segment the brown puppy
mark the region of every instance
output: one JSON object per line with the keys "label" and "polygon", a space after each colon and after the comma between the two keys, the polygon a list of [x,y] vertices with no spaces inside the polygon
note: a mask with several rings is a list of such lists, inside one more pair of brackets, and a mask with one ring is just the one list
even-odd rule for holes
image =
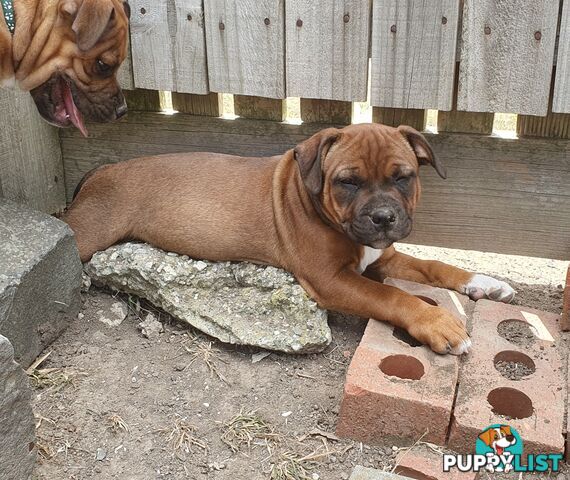
{"label": "brown puppy", "polygon": [[13,0],[15,16],[15,31],[11,33],[0,6],[0,86],[16,86],[25,91],[30,91],[42,117],[50,123],[59,127],[76,126],[86,136],[83,119],[102,122],[111,121],[123,116],[127,110],[126,103],[116,78],[117,69],[126,56],[129,8],[127,3],[120,0]]}
{"label": "brown puppy", "polygon": [[380,283],[386,275],[453,289],[476,298],[488,296],[505,301],[511,300],[515,293],[506,283],[481,275],[476,275],[435,261],[422,261],[396,252],[392,243],[410,234],[414,209],[420,196],[419,165],[431,164],[443,178],[445,171],[423,136],[410,127],[393,128],[375,124],[323,130],[283,155],[269,158],[245,158],[209,153],[167,155],[133,160],[101,168],[86,177],[64,219],[75,232],[82,261],[88,261],[94,253],[124,239],[139,239],[166,250],[210,260],[242,260],[274,265],[292,272],[304,288],[322,307],[387,321],[406,329],[410,334],[437,352],[459,354],[469,350],[470,340],[462,324],[444,308],[432,306],[396,288]]}

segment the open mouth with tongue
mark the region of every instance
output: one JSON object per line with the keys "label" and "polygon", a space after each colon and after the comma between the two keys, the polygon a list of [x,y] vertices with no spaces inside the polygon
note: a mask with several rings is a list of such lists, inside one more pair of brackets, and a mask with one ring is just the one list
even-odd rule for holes
{"label": "open mouth with tongue", "polygon": [[56,126],[63,127],[72,125],[79,129],[83,136],[87,137],[88,133],[84,124],[83,117],[81,113],[78,109],[74,101],[71,87],[68,81],[61,77],[58,77],[53,87],[52,94],[52,99],[55,109],[53,115],[53,120],[57,121]]}
{"label": "open mouth with tongue", "polygon": [[74,126],[80,131],[83,136],[87,137],[88,133],[84,121],[83,116],[76,104],[73,92],[73,86],[70,81],[61,76],[54,76],[43,85],[31,91],[33,97],[39,112],[44,119],[49,123],[60,128],[64,128]]}

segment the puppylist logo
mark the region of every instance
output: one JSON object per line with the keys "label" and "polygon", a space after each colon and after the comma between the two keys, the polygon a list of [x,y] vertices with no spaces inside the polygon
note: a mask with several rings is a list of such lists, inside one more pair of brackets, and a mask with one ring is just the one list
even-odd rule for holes
{"label": "puppylist logo", "polygon": [[477,472],[484,469],[490,472],[544,472],[549,471],[558,472],[563,456],[562,454],[540,454],[523,456],[523,440],[515,429],[507,425],[496,424],[490,426],[482,431],[477,438],[475,448],[475,454],[465,455],[455,455],[447,454],[443,455],[443,472],[449,472],[454,468],[462,472]]}

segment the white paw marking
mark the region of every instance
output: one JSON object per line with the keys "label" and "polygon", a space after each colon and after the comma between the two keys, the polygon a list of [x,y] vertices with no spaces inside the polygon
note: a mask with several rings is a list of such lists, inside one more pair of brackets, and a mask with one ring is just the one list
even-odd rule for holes
{"label": "white paw marking", "polygon": [[375,249],[364,245],[363,257],[362,255],[358,268],[358,273],[363,273],[369,265],[373,263],[379,259],[382,255],[384,251],[383,249]]}
{"label": "white paw marking", "polygon": [[452,349],[450,353],[453,355],[460,355],[466,353],[468,353],[472,346],[472,341],[469,339],[465,339],[467,340],[462,341],[459,345],[453,348]]}
{"label": "white paw marking", "polygon": [[482,274],[475,274],[471,279],[464,287],[464,292],[473,299],[489,298],[489,299],[506,303],[510,303],[514,299],[515,291],[511,286],[504,282]]}

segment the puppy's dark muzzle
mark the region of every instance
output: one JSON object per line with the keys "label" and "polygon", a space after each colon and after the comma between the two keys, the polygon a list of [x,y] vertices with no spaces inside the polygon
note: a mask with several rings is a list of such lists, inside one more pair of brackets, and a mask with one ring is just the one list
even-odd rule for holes
{"label": "puppy's dark muzzle", "polygon": [[378,231],[386,231],[394,227],[397,221],[396,212],[392,208],[386,207],[378,208],[367,215],[374,228]]}

